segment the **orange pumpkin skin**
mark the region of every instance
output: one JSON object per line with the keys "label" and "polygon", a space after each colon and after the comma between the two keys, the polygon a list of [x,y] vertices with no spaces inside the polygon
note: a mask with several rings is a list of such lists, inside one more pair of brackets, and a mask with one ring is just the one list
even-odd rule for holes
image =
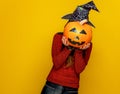
{"label": "orange pumpkin skin", "polygon": [[69,45],[75,47],[79,48],[79,47],[83,46],[82,47],[87,43],[91,42],[92,36],[92,27],[89,25],[85,23],[86,24],[81,25],[79,21],[74,21],[76,22],[68,22],[64,28],[63,37],[64,35],[67,40]]}

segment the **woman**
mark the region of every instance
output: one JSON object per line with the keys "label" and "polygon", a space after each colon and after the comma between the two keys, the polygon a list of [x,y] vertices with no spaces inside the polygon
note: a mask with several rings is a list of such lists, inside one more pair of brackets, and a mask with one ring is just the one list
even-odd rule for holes
{"label": "woman", "polygon": [[63,35],[62,33],[56,33],[53,39],[52,50],[52,54],[53,66],[47,78],[47,80],[45,85],[41,93],[42,94],[78,94],[79,82],[80,77],[80,73],[84,70],[88,62],[90,55],[92,47],[92,43],[91,43],[86,44],[83,48],[77,49],[79,48],[74,48],[68,45],[67,41]]}

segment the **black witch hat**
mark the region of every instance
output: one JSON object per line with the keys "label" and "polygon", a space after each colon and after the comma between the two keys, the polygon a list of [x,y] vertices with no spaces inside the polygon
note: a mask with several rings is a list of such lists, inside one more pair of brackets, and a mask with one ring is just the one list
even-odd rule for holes
{"label": "black witch hat", "polygon": [[87,23],[88,24],[94,27],[95,27],[89,20],[88,14],[89,16],[89,11],[92,9],[99,12],[99,11],[93,1],[91,1],[83,5],[78,6],[75,11],[71,14],[68,14],[62,17],[62,19],[69,19],[69,21],[80,21],[81,24]]}

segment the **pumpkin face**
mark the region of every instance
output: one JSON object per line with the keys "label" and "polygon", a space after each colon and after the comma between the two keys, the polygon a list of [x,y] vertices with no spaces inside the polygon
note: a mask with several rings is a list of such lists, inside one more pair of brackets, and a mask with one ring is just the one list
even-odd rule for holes
{"label": "pumpkin face", "polygon": [[90,42],[92,38],[92,30],[91,26],[85,23],[86,24],[81,25],[79,21],[74,21],[76,22],[71,22],[67,23],[67,24],[64,29],[63,36],[65,36],[70,46],[76,47],[79,48],[80,46],[84,46],[85,44]]}

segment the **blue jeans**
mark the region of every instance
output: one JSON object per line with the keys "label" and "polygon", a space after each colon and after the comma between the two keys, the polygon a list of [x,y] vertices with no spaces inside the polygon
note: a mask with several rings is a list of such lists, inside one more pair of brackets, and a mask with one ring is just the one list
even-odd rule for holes
{"label": "blue jeans", "polygon": [[58,85],[47,81],[44,87],[43,88],[42,92],[40,93],[43,94],[78,94],[78,89],[76,88],[67,87]]}

